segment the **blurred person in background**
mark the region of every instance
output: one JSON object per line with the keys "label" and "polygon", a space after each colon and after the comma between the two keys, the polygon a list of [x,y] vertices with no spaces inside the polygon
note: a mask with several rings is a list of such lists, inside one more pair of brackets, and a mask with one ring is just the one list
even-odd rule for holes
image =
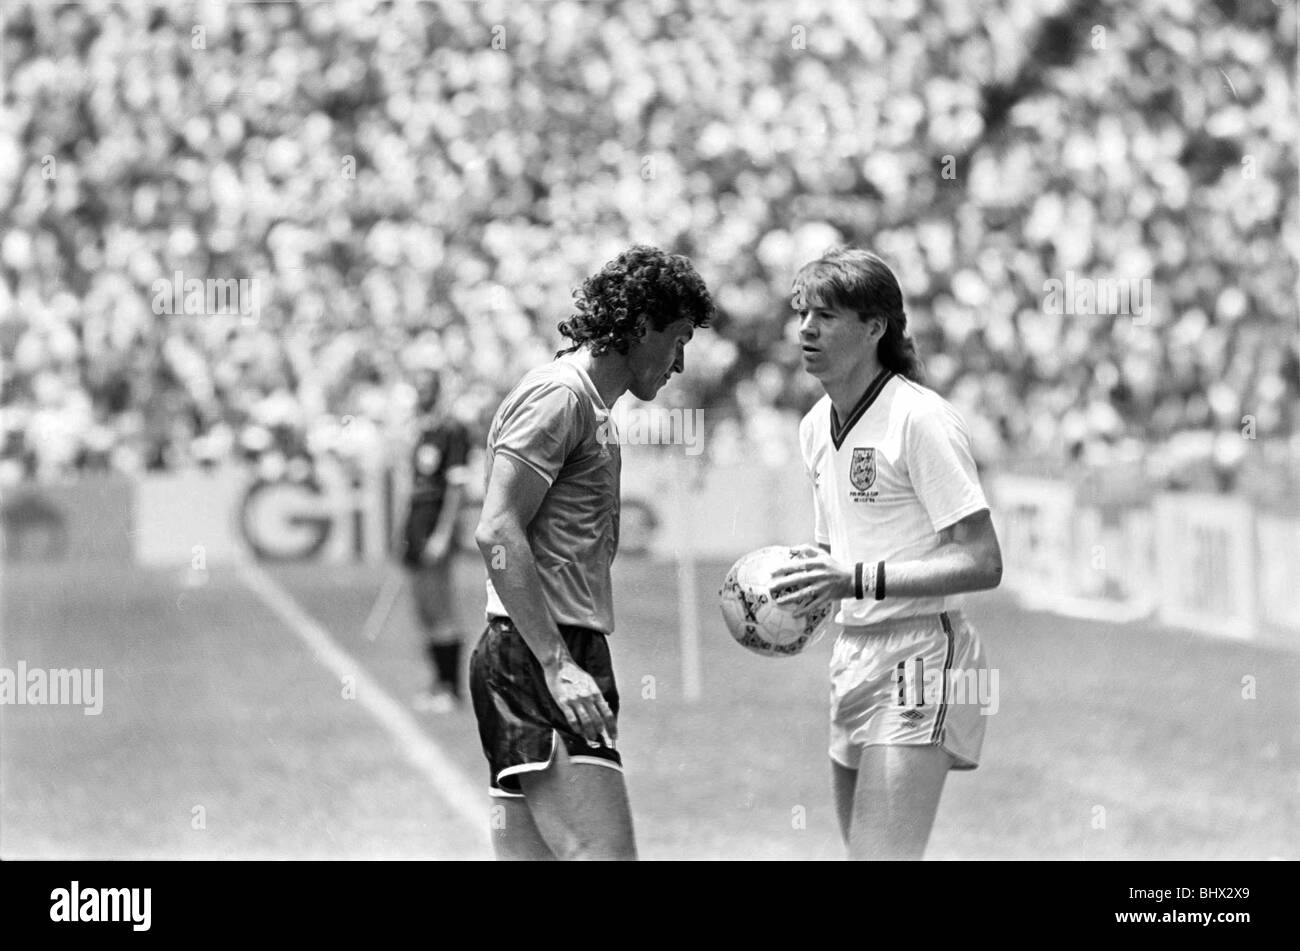
{"label": "blurred person in background", "polygon": [[453,566],[457,549],[457,523],[464,499],[470,439],[467,428],[443,409],[441,376],[435,371],[422,374],[417,385],[417,436],[411,455],[412,477],[411,494],[406,522],[403,564],[410,571],[417,618],[424,638],[424,650],[433,668],[430,688],[416,696],[416,709],[436,713],[450,713],[461,700],[460,669],[463,635],[457,619]]}

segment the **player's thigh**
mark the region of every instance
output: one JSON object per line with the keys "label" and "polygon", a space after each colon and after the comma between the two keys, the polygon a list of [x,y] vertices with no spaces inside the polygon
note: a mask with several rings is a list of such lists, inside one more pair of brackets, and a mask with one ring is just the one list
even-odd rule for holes
{"label": "player's thigh", "polygon": [[831,758],[832,786],[837,818],[843,840],[848,842],[854,806],[854,801],[857,778],[857,770],[847,768]]}
{"label": "player's thigh", "polygon": [[563,743],[558,743],[554,760],[545,770],[520,774],[519,781],[534,821],[542,837],[556,856],[563,859],[635,860],[636,853],[630,808],[623,775],[619,770],[592,763],[575,763],[571,761]]}
{"label": "player's thigh", "polygon": [[538,830],[526,801],[522,798],[492,797],[490,808],[492,841],[496,859],[504,861],[553,861],[556,857]]}
{"label": "player's thigh", "polygon": [[953,763],[951,755],[939,746],[873,745],[863,748],[857,775],[850,838],[851,858],[921,859],[930,834],[947,774]]}

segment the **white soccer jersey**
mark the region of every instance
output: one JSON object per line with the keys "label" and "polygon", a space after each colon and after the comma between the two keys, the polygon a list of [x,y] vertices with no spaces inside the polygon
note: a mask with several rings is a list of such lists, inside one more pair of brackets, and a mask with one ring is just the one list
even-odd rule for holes
{"label": "white soccer jersey", "polygon": [[886,599],[844,599],[835,620],[846,625],[871,624],[894,617],[941,612],[948,607],[945,597],[896,597],[889,593],[888,563],[915,560],[939,548],[938,532],[967,516],[988,507],[973,460],[968,429],[956,410],[935,392],[885,370],[873,382],[842,424],[827,395],[800,421],[800,439],[803,461],[814,486],[815,536],[819,544],[829,543],[832,556],[842,563],[867,562],[868,571],[877,561],[886,560]]}

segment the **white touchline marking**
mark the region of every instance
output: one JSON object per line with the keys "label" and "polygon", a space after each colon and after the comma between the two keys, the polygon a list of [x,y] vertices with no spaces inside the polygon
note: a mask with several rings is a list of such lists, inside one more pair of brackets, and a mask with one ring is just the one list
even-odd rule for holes
{"label": "white touchline marking", "polygon": [[432,738],[423,731],[413,716],[366,673],[361,664],[334,641],[330,634],[303,610],[294,599],[254,563],[242,560],[237,565],[241,578],[308,648],[320,663],[341,679],[350,676],[356,685],[356,699],[393,737],[403,752],[461,819],[477,830],[486,832],[490,815],[483,801],[485,790],[473,783]]}
{"label": "white touchline marking", "polygon": [[374,642],[386,626],[397,601],[403,590],[406,570],[394,567],[387,570],[385,578],[363,628],[363,635],[367,641]]}

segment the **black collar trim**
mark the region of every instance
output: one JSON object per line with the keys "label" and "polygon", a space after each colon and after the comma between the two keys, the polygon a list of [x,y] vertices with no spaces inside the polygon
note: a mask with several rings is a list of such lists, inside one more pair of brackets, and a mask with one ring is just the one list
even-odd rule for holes
{"label": "black collar trim", "polygon": [[836,450],[840,449],[848,434],[877,398],[894,373],[886,369],[881,371],[868,387],[850,413],[846,421],[841,426],[833,403],[830,408],[830,427],[833,444]]}

